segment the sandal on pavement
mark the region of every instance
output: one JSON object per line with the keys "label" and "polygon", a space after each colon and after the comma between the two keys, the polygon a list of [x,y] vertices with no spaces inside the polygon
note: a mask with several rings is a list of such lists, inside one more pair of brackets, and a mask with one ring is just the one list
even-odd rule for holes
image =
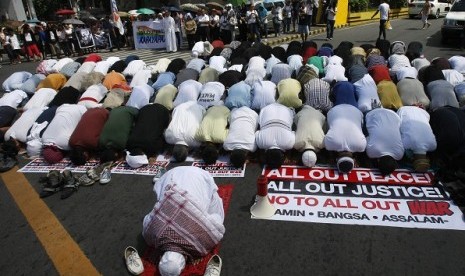
{"label": "sandal on pavement", "polygon": [[204,276],[220,276],[222,265],[222,260],[219,255],[214,254],[210,259],[207,264],[206,270]]}
{"label": "sandal on pavement", "polygon": [[63,183],[64,185],[63,177],[58,170],[51,170],[47,175],[46,177],[42,178],[41,178],[39,182],[43,183],[44,186],[40,194],[40,197],[43,198],[50,196],[58,191],[62,189]]}
{"label": "sandal on pavement", "polygon": [[142,261],[137,251],[134,247],[130,246],[129,246],[125,249],[124,254],[125,260],[127,268],[131,274],[135,275],[139,275],[143,273],[144,269]]}
{"label": "sandal on pavement", "polygon": [[78,190],[79,184],[79,183],[76,178],[72,175],[71,171],[67,170],[64,170],[62,173],[64,181],[64,185],[62,189],[61,198],[61,199],[65,199],[71,196],[74,192]]}

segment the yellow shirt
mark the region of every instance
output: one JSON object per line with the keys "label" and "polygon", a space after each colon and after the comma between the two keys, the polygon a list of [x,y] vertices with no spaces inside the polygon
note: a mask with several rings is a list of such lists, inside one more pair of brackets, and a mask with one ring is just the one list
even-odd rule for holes
{"label": "yellow shirt", "polygon": [[225,106],[221,105],[219,106],[213,106],[208,109],[195,136],[195,139],[201,142],[209,142],[223,144],[228,134],[228,118],[231,111]]}

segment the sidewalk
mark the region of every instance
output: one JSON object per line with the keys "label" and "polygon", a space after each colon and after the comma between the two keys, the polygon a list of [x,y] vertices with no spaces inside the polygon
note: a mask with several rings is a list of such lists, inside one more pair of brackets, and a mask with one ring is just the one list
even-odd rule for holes
{"label": "sidewalk", "polygon": [[[266,39],[262,39],[263,43],[270,46],[273,46],[292,41],[297,40],[301,40],[300,34],[298,33],[295,33],[291,34],[284,34],[277,37],[273,37],[275,36],[273,34]],[[321,24],[320,24],[316,26],[312,26],[309,36],[310,37],[326,32],[326,26]],[[349,24],[343,24],[341,25],[335,25],[334,28],[337,29],[344,28],[349,26]]]}

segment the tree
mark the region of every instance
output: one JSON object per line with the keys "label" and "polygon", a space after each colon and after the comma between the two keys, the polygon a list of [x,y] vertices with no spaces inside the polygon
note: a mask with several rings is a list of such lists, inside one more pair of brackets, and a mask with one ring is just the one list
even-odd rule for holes
{"label": "tree", "polygon": [[43,20],[53,20],[55,15],[55,12],[62,7],[61,1],[59,0],[33,0],[33,3],[35,8],[36,14],[38,19]]}

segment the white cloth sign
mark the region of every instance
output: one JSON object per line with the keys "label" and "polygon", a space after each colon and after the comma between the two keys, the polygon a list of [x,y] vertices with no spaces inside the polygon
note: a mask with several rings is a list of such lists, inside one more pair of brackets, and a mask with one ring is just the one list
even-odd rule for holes
{"label": "white cloth sign", "polygon": [[165,37],[163,29],[163,25],[161,21],[137,21],[133,23],[134,43],[136,49],[156,49],[165,48]]}

